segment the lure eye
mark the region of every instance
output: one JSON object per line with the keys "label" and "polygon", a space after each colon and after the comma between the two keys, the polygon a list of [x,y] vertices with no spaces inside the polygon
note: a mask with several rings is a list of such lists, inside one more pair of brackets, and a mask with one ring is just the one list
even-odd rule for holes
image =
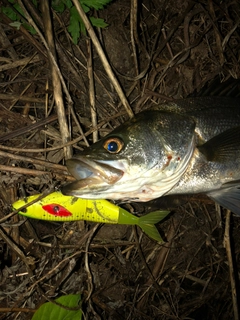
{"label": "lure eye", "polygon": [[69,217],[73,214],[64,207],[58,204],[53,204],[55,203],[51,204],[43,205],[42,208],[44,210],[50,214],[55,216],[62,217]]}
{"label": "lure eye", "polygon": [[60,210],[59,205],[58,207],[57,205],[53,207],[53,209],[54,213],[58,214]]}
{"label": "lure eye", "polygon": [[122,140],[118,138],[114,138],[112,137],[108,139],[104,142],[103,147],[110,153],[115,154],[119,153],[122,149],[124,144]]}

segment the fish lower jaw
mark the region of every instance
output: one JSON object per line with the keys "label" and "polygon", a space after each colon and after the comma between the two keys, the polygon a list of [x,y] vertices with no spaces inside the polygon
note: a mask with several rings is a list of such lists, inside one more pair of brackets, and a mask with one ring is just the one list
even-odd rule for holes
{"label": "fish lower jaw", "polygon": [[148,184],[144,184],[144,181],[140,181],[143,179],[137,179],[120,184],[110,185],[101,188],[101,187],[95,189],[89,190],[79,190],[79,193],[74,196],[86,199],[105,199],[116,200],[131,201],[146,202],[162,196],[163,195],[172,188],[172,186],[176,184],[177,180],[172,181],[169,177],[166,179],[161,179],[161,181],[151,181],[150,180]]}
{"label": "fish lower jaw", "polygon": [[160,197],[166,193],[174,187],[180,179],[182,175],[185,171],[187,164],[183,161],[184,165],[180,164],[175,170],[166,170],[163,172],[158,168],[154,168],[145,173],[145,175],[136,179],[132,178],[132,175],[126,174],[120,179],[117,183],[110,185],[104,182],[98,184],[93,188],[85,188],[77,190],[77,192],[70,194],[78,197],[92,199],[100,199],[123,200],[128,200],[142,202],[146,202]]}

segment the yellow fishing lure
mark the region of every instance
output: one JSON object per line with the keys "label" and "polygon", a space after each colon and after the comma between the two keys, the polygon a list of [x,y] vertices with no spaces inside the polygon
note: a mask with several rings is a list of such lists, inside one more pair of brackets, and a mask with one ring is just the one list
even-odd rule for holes
{"label": "yellow fishing lure", "polygon": [[[163,241],[155,225],[157,223],[167,216],[168,211],[159,211],[153,212],[141,217],[134,216],[127,211],[116,205],[106,200],[92,200],[77,198],[73,196],[65,196],[60,192],[54,192],[38,201],[37,199],[41,196],[40,194],[31,196],[25,199],[18,200],[13,204],[13,208],[20,211],[18,213],[26,217],[43,220],[54,221],[69,221],[84,220],[101,223],[134,225],[138,225],[148,236],[157,241]],[[36,200],[36,202],[24,209],[21,209],[23,206]]]}

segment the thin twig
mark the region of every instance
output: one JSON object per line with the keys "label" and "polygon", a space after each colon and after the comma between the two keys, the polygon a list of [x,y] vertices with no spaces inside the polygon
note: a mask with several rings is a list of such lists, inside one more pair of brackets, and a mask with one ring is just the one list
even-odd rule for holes
{"label": "thin twig", "polygon": [[93,304],[92,306],[91,296],[94,289],[93,281],[93,277],[89,266],[89,262],[88,258],[89,252],[89,247],[94,234],[98,228],[100,224],[96,224],[91,230],[92,232],[88,239],[86,243],[85,252],[85,266],[88,278],[88,295],[85,300],[85,302],[88,302],[92,312],[94,314],[95,318],[96,319],[101,320],[100,316],[98,315],[94,309]]}
{"label": "thin twig", "polygon": [[101,46],[100,42],[97,37],[91,24],[80,4],[81,3],[77,0],[73,0],[73,2],[81,18],[82,19],[91,39],[97,51],[105,69],[110,79],[122,102],[122,103],[131,119],[134,115],[133,112],[129,104],[119,83],[116,77],[113,72],[111,67]]}
{"label": "thin twig", "polygon": [[0,225],[0,236],[7,244],[12,251],[25,263],[28,273],[30,277],[33,276],[32,270],[31,270],[29,266],[29,262],[27,258],[23,252],[12,240],[5,232],[3,228]]}
{"label": "thin twig", "polygon": [[224,246],[226,250],[229,268],[229,274],[231,283],[232,295],[232,299],[234,315],[234,320],[239,320],[238,300],[236,284],[235,273],[233,262],[232,251],[231,247],[230,234],[230,223],[231,213],[228,209],[227,211],[226,218],[226,223],[224,237]]}
{"label": "thin twig", "polygon": [[75,179],[71,176],[66,174],[66,176],[64,173],[62,174],[55,173],[46,171],[31,169],[24,168],[20,167],[16,167],[4,165],[0,165],[0,171],[7,172],[13,172],[18,173],[24,175],[30,175],[34,176],[49,175],[54,176],[59,180],[65,180],[72,181]]}
{"label": "thin twig", "polygon": [[18,152],[24,152],[35,153],[52,151],[60,149],[68,145],[73,145],[77,143],[83,139],[85,135],[86,136],[87,136],[91,134],[98,128],[100,128],[109,121],[113,119],[117,118],[121,116],[126,115],[126,112],[123,111],[116,114],[107,118],[99,123],[96,128],[92,128],[89,130],[83,135],[82,135],[75,139],[65,144],[60,145],[55,147],[47,148],[27,149],[10,147],[8,146],[0,145],[0,149],[9,151]]}
{"label": "thin twig", "polygon": [[58,119],[57,115],[53,115],[38,121],[37,122],[27,126],[22,127],[2,136],[0,136],[0,142],[9,140],[11,139],[29,132],[33,130],[38,129],[48,124],[57,120]]}
{"label": "thin twig", "polygon": [[[92,54],[92,49],[91,40],[87,40],[87,47],[88,53],[87,66],[89,82],[89,92],[90,108],[91,114],[92,126],[95,127],[97,126],[97,116],[95,100],[95,90],[93,73]],[[93,142],[96,142],[98,139],[98,132],[97,130],[93,132]]]}
{"label": "thin twig", "polygon": [[[58,118],[62,141],[64,144],[70,140],[70,136],[67,124],[64,103],[63,99],[62,88],[58,72],[51,58],[49,60],[51,67],[54,96]],[[53,34],[52,20],[51,19],[49,1],[41,1],[41,7],[42,9],[44,26],[46,38],[50,51],[54,59],[56,60],[56,52],[54,39]],[[65,157],[67,159],[71,158],[72,154],[72,150],[71,146],[64,147]]]}
{"label": "thin twig", "polygon": [[35,164],[36,165],[42,166],[50,168],[54,170],[58,170],[63,171],[66,173],[68,172],[67,168],[65,166],[47,161],[48,160],[42,160],[25,156],[13,154],[8,152],[5,152],[0,150],[0,156],[5,157],[9,159],[13,159],[18,161],[22,161]]}

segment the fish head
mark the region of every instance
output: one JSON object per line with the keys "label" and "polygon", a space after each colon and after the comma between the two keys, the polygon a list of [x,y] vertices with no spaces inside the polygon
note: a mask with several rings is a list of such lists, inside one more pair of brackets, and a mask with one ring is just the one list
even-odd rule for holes
{"label": "fish head", "polygon": [[160,196],[169,190],[178,181],[185,170],[193,152],[194,146],[194,135],[195,123],[193,119],[180,115],[153,110],[140,113],[135,117],[119,127],[102,139],[78,155],[66,162],[68,171],[78,180],[62,187],[62,193],[66,195],[70,195],[83,198],[94,199],[130,200],[147,201]]}

